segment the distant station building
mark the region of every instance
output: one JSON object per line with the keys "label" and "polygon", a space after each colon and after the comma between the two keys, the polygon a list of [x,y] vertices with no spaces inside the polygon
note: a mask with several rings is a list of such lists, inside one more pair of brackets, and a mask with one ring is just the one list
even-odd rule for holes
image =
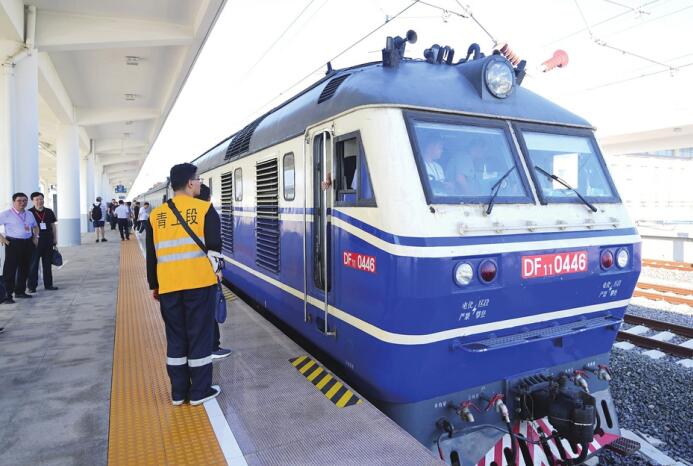
{"label": "distant station building", "polygon": [[601,147],[619,190],[620,194],[632,217],[639,224],[639,230],[644,239],[643,257],[661,259],[693,262],[693,189],[691,185],[691,174],[693,170],[693,125],[688,125],[605,137],[600,140]]}

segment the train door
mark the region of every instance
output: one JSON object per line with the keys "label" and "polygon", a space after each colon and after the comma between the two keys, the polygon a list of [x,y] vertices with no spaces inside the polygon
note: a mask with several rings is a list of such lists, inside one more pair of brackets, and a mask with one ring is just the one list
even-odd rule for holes
{"label": "train door", "polygon": [[334,323],[329,311],[329,304],[334,301],[333,296],[334,291],[331,278],[333,274],[331,214],[334,200],[332,187],[333,169],[333,136],[331,131],[323,129],[310,133],[306,149],[306,159],[310,162],[305,169],[313,176],[306,175],[306,180],[312,179],[312,183],[306,185],[306,199],[312,199],[313,203],[312,213],[306,210],[306,235],[305,239],[306,243],[305,274],[306,281],[305,306],[309,301],[309,294],[319,299],[319,304],[311,300],[320,310],[315,319],[315,324],[320,331],[327,335],[335,335]]}

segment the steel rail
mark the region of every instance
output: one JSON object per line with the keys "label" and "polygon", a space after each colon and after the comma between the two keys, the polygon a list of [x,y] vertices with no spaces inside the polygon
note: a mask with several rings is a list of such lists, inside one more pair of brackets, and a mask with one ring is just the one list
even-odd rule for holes
{"label": "steel rail", "polygon": [[642,265],[651,267],[669,269],[676,270],[693,271],[693,263],[681,262],[659,260],[649,259],[642,259]]}
{"label": "steel rail", "polygon": [[624,315],[624,322],[634,325],[642,325],[654,330],[667,330],[678,335],[688,338],[693,338],[693,328],[661,321],[642,317],[629,314]]}
{"label": "steel rail", "polygon": [[693,358],[693,349],[687,348],[686,347],[670,343],[656,340],[650,338],[631,334],[620,330],[617,335],[617,340],[622,341],[627,341],[637,346],[650,349],[656,349],[671,355],[683,358]]}
{"label": "steel rail", "polygon": [[676,296],[672,296],[661,294],[638,290],[636,289],[633,294],[633,296],[642,297],[653,300],[662,300],[674,304],[684,304],[689,306],[693,306],[693,298],[688,298]]}
{"label": "steel rail", "polygon": [[693,289],[687,288],[683,288],[665,285],[640,282],[638,282],[636,286],[642,289],[652,289],[661,292],[668,292],[677,294],[682,295],[693,295]]}

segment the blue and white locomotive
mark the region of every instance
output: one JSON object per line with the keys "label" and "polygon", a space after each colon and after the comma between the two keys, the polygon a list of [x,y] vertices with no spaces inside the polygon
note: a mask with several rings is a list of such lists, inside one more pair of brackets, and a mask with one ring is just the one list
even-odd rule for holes
{"label": "blue and white locomotive", "polygon": [[[464,59],[452,62],[453,50],[435,46],[425,52],[426,60],[403,59],[404,46],[416,36],[410,32],[406,38],[388,38],[382,61],[334,71],[197,158],[198,172],[211,187],[214,204],[221,211],[226,263],[225,278],[342,365],[346,381],[447,462],[454,465],[577,464],[620,435],[617,416],[609,391],[609,353],[640,272],[640,239],[617,192],[594,137],[593,127],[585,120],[520,86],[525,65],[496,52],[485,57],[474,44]],[[161,202],[161,190],[150,193],[151,201]]]}

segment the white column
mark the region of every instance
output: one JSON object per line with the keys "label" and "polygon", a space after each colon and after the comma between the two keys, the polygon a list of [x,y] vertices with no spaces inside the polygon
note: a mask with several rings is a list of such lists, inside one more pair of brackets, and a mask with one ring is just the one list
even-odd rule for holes
{"label": "white column", "polygon": [[95,171],[94,155],[93,151],[88,155],[87,162],[87,167],[86,171],[87,185],[86,202],[82,202],[88,206],[90,206],[95,202],[95,198],[99,195],[96,194]]}
{"label": "white column", "polygon": [[38,145],[39,141],[38,94],[38,50],[33,50],[29,55],[16,63],[15,68],[15,85],[16,97],[14,108],[16,114],[15,127],[15,166],[16,180],[15,184],[16,190],[24,192],[28,195],[39,189],[39,152]]}
{"label": "white column", "polygon": [[80,195],[80,230],[82,234],[87,232],[87,188],[87,162],[86,158],[80,157],[79,185],[80,189],[79,191]]}
{"label": "white column", "polygon": [[80,164],[78,129],[77,125],[60,125],[58,130],[57,147],[57,184],[59,240],[61,246],[74,245],[80,245],[80,176],[79,172]]}
{"label": "white column", "polygon": [[14,69],[12,65],[0,64],[0,210],[6,210],[11,204],[11,197],[15,190],[14,151],[14,114],[13,110],[14,90]]}

